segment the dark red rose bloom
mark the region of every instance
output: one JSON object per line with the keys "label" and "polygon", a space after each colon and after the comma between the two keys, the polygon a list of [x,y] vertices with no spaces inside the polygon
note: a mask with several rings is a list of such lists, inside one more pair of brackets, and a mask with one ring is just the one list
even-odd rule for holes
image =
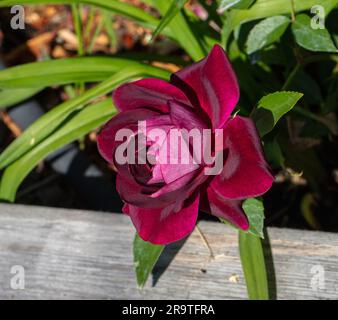
{"label": "dark red rose bloom", "polygon": [[[190,234],[195,226],[199,208],[209,212],[213,215],[227,220],[239,228],[245,230],[249,228],[248,220],[241,207],[244,199],[262,195],[272,186],[273,179],[263,155],[260,139],[252,119],[231,115],[239,99],[239,90],[236,77],[222,48],[217,44],[206,58],[172,75],[170,83],[157,79],[145,79],[123,85],[114,91],[113,98],[120,113],[107,123],[98,136],[98,149],[107,162],[114,163],[118,171],[117,178],[117,189],[125,205],[123,211],[128,214],[142,239],[157,244],[167,244],[178,240]],[[120,129],[130,129],[136,139],[141,139],[138,129],[138,121],[142,121],[148,126],[144,134],[147,138],[146,151],[147,155],[153,151],[154,138],[149,137],[151,129],[160,129],[168,135],[174,129],[196,130],[201,132],[209,128],[213,133],[222,128],[222,144],[218,145],[218,139],[214,138],[212,149],[215,155],[222,154],[223,158],[221,170],[215,175],[207,175],[206,170],[210,168],[203,157],[200,163],[174,164],[162,162],[158,153],[154,154],[155,163],[133,164],[120,164],[116,162],[115,155],[119,146],[124,142],[115,139]],[[169,154],[176,152],[178,147],[165,138],[161,146],[169,148]],[[188,149],[192,158],[194,151],[189,143]],[[138,150],[135,154],[136,161],[141,157]],[[204,143],[199,149],[205,149]]]}

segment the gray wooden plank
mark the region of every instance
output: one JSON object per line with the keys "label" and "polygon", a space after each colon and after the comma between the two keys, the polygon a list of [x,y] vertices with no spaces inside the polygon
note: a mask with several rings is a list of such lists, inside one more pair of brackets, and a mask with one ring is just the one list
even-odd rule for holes
{"label": "gray wooden plank", "polygon": [[[234,230],[220,223],[200,222],[200,228],[210,244],[215,255],[215,259],[210,259],[209,253],[197,230],[183,243],[175,244],[169,248],[161,258],[155,272],[156,286],[151,279],[143,291],[137,290],[134,278],[132,256],[132,242],[135,231],[128,218],[119,214],[0,204],[0,299],[246,299],[246,291],[238,254],[237,235]],[[278,299],[338,299],[338,234],[269,228],[269,232],[275,269]],[[10,272],[15,265],[23,266],[25,271],[25,289],[19,291],[10,287],[14,275]],[[163,267],[170,263],[164,273]],[[182,246],[177,254],[177,248]]]}

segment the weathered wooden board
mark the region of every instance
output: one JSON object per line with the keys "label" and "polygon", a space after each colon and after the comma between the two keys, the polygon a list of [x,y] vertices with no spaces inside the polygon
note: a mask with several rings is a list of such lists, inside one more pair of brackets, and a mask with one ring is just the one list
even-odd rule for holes
{"label": "weathered wooden board", "polygon": [[[154,276],[143,291],[136,289],[131,251],[134,230],[128,218],[119,214],[65,210],[1,204],[0,209],[0,299],[246,299],[246,291],[238,254],[236,232],[220,223],[201,222],[200,227],[215,253],[215,259],[210,259],[208,250],[197,231],[186,240],[167,249],[160,260]],[[338,299],[338,234],[271,228],[269,232],[275,269],[277,299]],[[13,269],[15,265],[23,266],[25,273],[25,290],[13,289]],[[269,266],[270,278],[274,277]]]}

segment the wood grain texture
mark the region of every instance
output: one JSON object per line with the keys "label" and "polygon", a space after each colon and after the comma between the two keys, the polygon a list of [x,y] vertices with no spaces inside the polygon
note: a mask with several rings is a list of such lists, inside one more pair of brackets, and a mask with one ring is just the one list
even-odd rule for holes
{"label": "wood grain texture", "polygon": [[[196,230],[187,240],[168,247],[162,255],[153,275],[143,291],[136,289],[131,251],[134,230],[128,218],[120,214],[113,214],[0,204],[0,299],[246,299],[246,290],[239,260],[236,231],[220,223],[200,222],[200,228],[210,244],[215,255],[214,259],[210,258],[209,251]],[[275,269],[277,299],[338,299],[338,234],[272,228],[268,230]],[[22,265],[25,270],[25,290],[11,290],[11,268],[15,265]],[[271,258],[268,268],[272,279]],[[319,278],[322,271],[324,278]],[[272,288],[275,281],[271,281]]]}

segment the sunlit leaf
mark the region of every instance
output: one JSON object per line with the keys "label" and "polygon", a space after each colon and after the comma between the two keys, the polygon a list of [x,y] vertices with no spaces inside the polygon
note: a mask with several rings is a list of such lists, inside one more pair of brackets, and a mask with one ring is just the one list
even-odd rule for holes
{"label": "sunlit leaf", "polygon": [[264,238],[263,230],[264,226],[264,206],[262,200],[254,198],[250,198],[250,199],[245,200],[242,206],[245,213],[249,221],[250,228],[249,228],[248,232],[259,237]]}
{"label": "sunlit leaf", "polygon": [[338,51],[327,29],[313,29],[311,26],[311,18],[305,14],[297,15],[296,19],[292,26],[292,30],[295,37],[296,42],[302,47],[308,50],[318,52],[338,52]]}
{"label": "sunlit leaf", "polygon": [[[175,15],[175,16],[169,23],[167,27],[171,30],[172,34],[174,34],[176,39],[179,43],[192,58],[196,61],[204,58],[207,53],[200,42],[200,35],[194,33],[192,28],[183,14],[180,12]],[[162,15],[166,14],[173,0],[153,0],[153,5],[159,10]]]}
{"label": "sunlit leaf", "polygon": [[246,9],[250,7],[255,1],[256,0],[222,0],[219,7],[219,12],[224,12],[222,11],[228,10],[233,8],[240,9]]}
{"label": "sunlit leaf", "polygon": [[51,153],[65,145],[80,138],[103,124],[111,118],[117,111],[113,105],[111,98],[105,100],[87,107],[76,114],[69,120],[58,130],[8,167],[5,170],[2,177],[0,187],[0,199],[11,202],[15,200],[16,193],[19,186],[24,179],[34,167]]}
{"label": "sunlit leaf", "polygon": [[134,264],[137,282],[138,285],[141,289],[145,284],[157,261],[161,254],[165,246],[161,245],[156,245],[143,241],[136,233],[133,245]]}
{"label": "sunlit leaf", "polygon": [[[65,4],[80,3],[97,6],[125,16],[143,24],[149,28],[154,29],[159,25],[160,21],[149,13],[133,5],[117,0],[69,0],[23,0],[19,1],[13,0],[2,0],[0,3],[0,7],[7,7],[20,4],[24,5],[45,4]],[[185,49],[188,54],[195,60],[202,59],[206,54],[206,53],[197,36],[193,33],[189,24],[185,16],[179,13],[174,18],[169,25],[171,30],[170,34],[171,38],[180,43],[181,47]],[[170,5],[169,0],[157,0],[153,2],[153,6],[159,9],[162,15],[165,15]]]}
{"label": "sunlit leaf", "polygon": [[246,50],[249,55],[273,43],[279,39],[283,34],[287,28],[290,22],[290,19],[284,16],[276,16],[270,17],[265,19],[261,21],[252,28],[248,36],[246,46]]}
{"label": "sunlit leaf", "polygon": [[162,31],[171,21],[181,10],[188,1],[189,0],[174,0],[170,6],[166,13],[161,20],[158,26],[153,33],[152,38],[153,39],[159,34],[162,32]]}
{"label": "sunlit leaf", "polygon": [[[241,24],[249,21],[261,19],[278,15],[291,14],[291,4],[290,0],[257,0],[250,8],[241,10],[239,9],[234,9],[224,13],[225,17],[224,25],[222,34],[223,42],[226,43],[229,37],[233,30]],[[318,0],[302,0],[300,1],[294,1],[294,8],[296,13],[302,11],[311,9],[314,6],[318,5]],[[338,4],[338,0],[322,0],[320,4],[327,9],[325,12],[327,14]]]}
{"label": "sunlit leaf", "polygon": [[[0,88],[8,88],[45,87],[75,83],[80,81],[87,82],[96,82],[105,80],[112,75],[123,68],[135,66],[135,68],[144,67],[145,65],[137,61],[129,59],[110,57],[81,57],[79,58],[68,58],[36,62],[21,65],[5,69],[0,71]],[[158,70],[160,69],[150,66],[145,66],[149,69]]]}
{"label": "sunlit leaf", "polygon": [[35,87],[37,88],[28,88],[8,89],[0,90],[0,108],[5,108],[10,107],[33,96],[42,90],[44,88]]}
{"label": "sunlit leaf", "polygon": [[254,112],[252,116],[255,122],[261,137],[263,136],[272,130],[282,116],[291,110],[297,103],[301,98],[303,94],[296,92],[291,92],[283,91],[281,92],[276,92],[268,95],[262,98],[259,102],[257,108]]}
{"label": "sunlit leaf", "polygon": [[262,244],[262,240],[258,237],[248,233],[240,231],[239,234],[239,248],[241,261],[246,283],[248,294],[249,299],[254,300],[269,300],[269,292],[266,268]]}
{"label": "sunlit leaf", "polygon": [[[134,67],[122,69],[122,70],[100,84],[77,97],[67,101],[54,108],[35,122],[19,137],[11,144],[5,150],[0,156],[0,168],[3,168],[11,163],[35,147],[35,146],[49,135],[63,123],[71,113],[82,108],[95,99],[109,93],[117,86],[127,81],[141,77],[148,76],[160,77],[165,74],[164,70],[159,69],[155,70],[146,66],[136,68]],[[167,71],[167,77],[171,74]]]}

